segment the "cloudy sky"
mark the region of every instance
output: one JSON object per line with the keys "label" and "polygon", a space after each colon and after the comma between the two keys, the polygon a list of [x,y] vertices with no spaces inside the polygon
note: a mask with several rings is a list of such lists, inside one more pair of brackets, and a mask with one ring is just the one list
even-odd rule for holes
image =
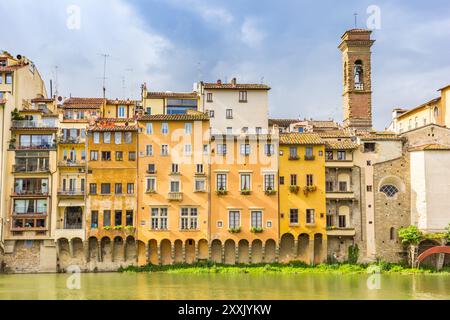
{"label": "cloudy sky", "polygon": [[376,128],[382,129],[389,124],[391,109],[395,107],[413,107],[438,95],[437,89],[450,83],[450,4],[447,0],[413,1],[351,0],[341,1],[323,0],[319,1],[229,0],[225,1],[207,0],[133,0],[69,0],[0,0],[0,12],[12,12],[2,16],[3,31],[0,37],[0,49],[27,56],[36,63],[47,83],[58,75],[58,93],[64,96],[102,96],[103,54],[108,53],[106,78],[107,94],[109,98],[138,97],[140,84],[146,81],[150,90],[190,91],[194,81],[229,80],[236,76],[239,82],[263,82],[270,85],[270,116],[275,117],[300,117],[342,120],[341,79],[341,57],[337,46],[344,31],[354,27],[354,12],[358,13],[358,27],[365,27],[367,20],[374,21],[367,12],[368,6],[375,5],[380,9],[380,24],[373,34],[376,42],[373,48],[373,105]]}

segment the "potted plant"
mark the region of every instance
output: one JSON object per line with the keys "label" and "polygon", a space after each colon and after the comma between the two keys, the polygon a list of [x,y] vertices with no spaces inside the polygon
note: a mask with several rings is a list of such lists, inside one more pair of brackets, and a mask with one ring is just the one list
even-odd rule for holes
{"label": "potted plant", "polygon": [[250,195],[251,193],[252,192],[248,189],[242,189],[240,193],[242,194],[240,195]]}
{"label": "potted plant", "polygon": [[290,192],[293,193],[297,194],[299,190],[299,186],[293,185],[292,184],[289,188]]}
{"label": "potted plant", "polygon": [[116,225],[118,226],[114,226],[114,230],[122,230],[123,228],[123,226],[121,225]]}
{"label": "potted plant", "polygon": [[303,190],[303,191],[306,196],[309,192],[313,192],[317,190],[317,187],[313,185],[308,185],[310,186],[305,186]]}
{"label": "potted plant", "polygon": [[135,228],[131,225],[127,225],[126,227],[125,225],[125,229],[128,231],[133,231],[134,229]]}
{"label": "potted plant", "polygon": [[234,234],[235,233],[239,233],[241,231],[241,227],[234,227],[236,228],[231,228],[230,227],[229,232]]}
{"label": "potted plant", "polygon": [[261,233],[263,232],[263,228],[261,227],[252,227],[250,231],[253,233]]}
{"label": "potted plant", "polygon": [[269,187],[265,190],[265,194],[268,195],[272,195],[276,193],[275,189],[274,191],[273,188]]}
{"label": "potted plant", "polygon": [[104,226],[103,229],[106,230],[111,230],[111,226]]}
{"label": "potted plant", "polygon": [[227,194],[227,190],[226,190],[223,188],[219,188],[216,192],[217,195],[225,195]]}

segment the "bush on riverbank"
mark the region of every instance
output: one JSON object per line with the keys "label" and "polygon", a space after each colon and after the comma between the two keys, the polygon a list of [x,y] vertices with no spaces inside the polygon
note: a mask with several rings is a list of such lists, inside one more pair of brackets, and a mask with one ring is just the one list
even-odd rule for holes
{"label": "bush on riverbank", "polygon": [[421,273],[425,273],[429,274],[434,273],[450,273],[450,268],[445,268],[439,272],[432,269],[423,268],[417,269],[413,269],[403,265],[384,262],[365,264],[336,263],[330,264],[309,265],[300,261],[294,261],[287,263],[277,263],[243,264],[229,265],[216,263],[208,261],[206,262],[200,262],[193,264],[156,265],[150,264],[143,266],[131,266],[123,268],[119,268],[118,272],[156,272],[179,273],[247,273],[251,274],[270,273],[284,273],[288,274],[309,273],[335,273],[344,274],[367,273],[373,273],[377,272],[386,273],[400,273],[404,274]]}

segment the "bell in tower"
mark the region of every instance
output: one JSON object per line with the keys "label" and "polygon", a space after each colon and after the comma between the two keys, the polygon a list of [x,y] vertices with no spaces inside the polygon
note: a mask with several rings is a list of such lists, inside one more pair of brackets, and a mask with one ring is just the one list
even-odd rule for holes
{"label": "bell in tower", "polygon": [[342,52],[344,81],[343,90],[344,126],[362,131],[372,130],[372,108],[371,103],[372,99],[371,82],[371,47],[375,41],[370,39],[371,31],[362,29],[353,29],[344,33],[339,48]]}

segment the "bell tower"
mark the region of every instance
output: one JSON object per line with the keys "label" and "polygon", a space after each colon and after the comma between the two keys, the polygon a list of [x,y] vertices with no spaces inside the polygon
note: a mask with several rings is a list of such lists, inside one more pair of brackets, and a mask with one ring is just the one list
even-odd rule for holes
{"label": "bell tower", "polygon": [[352,29],[344,33],[339,48],[342,52],[343,70],[343,91],[344,127],[347,127],[364,131],[372,130],[372,102],[371,79],[371,47],[375,41],[370,39],[371,31],[362,29]]}

